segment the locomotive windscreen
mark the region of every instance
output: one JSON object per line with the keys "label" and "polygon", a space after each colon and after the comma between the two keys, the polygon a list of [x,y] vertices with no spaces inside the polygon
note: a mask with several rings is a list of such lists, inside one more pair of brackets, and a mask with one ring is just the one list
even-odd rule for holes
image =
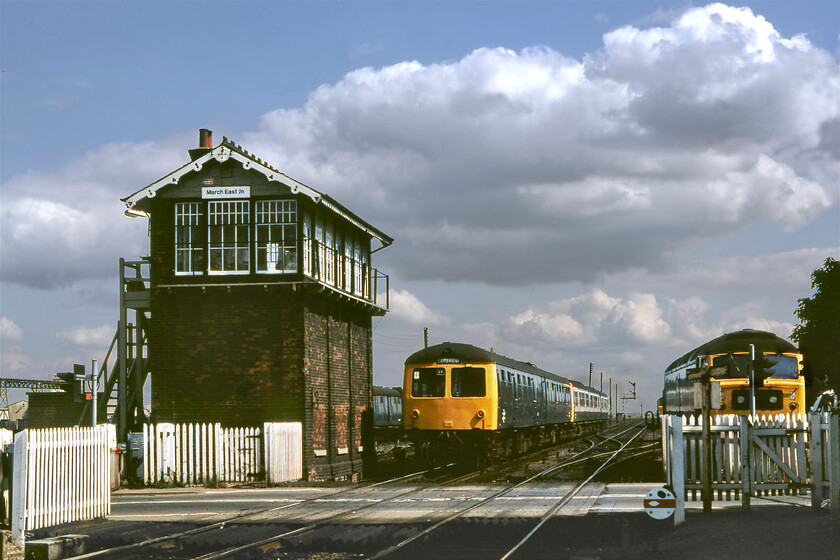
{"label": "locomotive windscreen", "polygon": [[483,368],[469,367],[458,367],[451,370],[451,393],[453,397],[482,397],[486,395],[485,378],[485,371]]}
{"label": "locomotive windscreen", "polygon": [[[712,361],[712,366],[729,365],[729,377],[738,378],[745,378],[749,376],[749,369],[751,361],[748,355],[744,354],[727,355],[715,356]],[[799,374],[796,358],[791,356],[775,356],[780,360],[773,369],[772,379],[796,379]]]}
{"label": "locomotive windscreen", "polygon": [[445,370],[442,368],[418,368],[413,370],[411,395],[414,397],[443,397],[445,389]]}

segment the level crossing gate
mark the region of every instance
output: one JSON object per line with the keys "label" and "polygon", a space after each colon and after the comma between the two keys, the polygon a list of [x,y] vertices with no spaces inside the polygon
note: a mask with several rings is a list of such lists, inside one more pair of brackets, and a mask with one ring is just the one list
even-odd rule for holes
{"label": "level crossing gate", "polygon": [[[717,415],[711,417],[710,428],[711,483],[712,499],[720,501],[741,500],[743,505],[749,505],[750,496],[760,497],[804,494],[810,483],[808,478],[809,468],[809,421],[800,415],[780,415],[774,418],[750,418],[743,415]],[[683,479],[686,501],[701,500],[703,484],[703,459],[702,420],[694,417],[663,416],[663,461],[668,482],[676,488],[674,464],[682,464],[684,472]],[[671,438],[676,423],[680,424],[681,439]],[[676,452],[680,454],[679,460],[674,461]]]}

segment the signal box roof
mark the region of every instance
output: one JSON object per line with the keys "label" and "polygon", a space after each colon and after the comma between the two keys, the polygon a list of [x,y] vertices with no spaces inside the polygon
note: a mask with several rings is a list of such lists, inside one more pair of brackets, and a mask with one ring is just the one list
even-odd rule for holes
{"label": "signal box roof", "polygon": [[292,193],[306,195],[316,204],[322,205],[350,222],[381,242],[384,247],[393,244],[393,239],[352,212],[328,195],[320,192],[286,175],[224,137],[222,143],[213,148],[189,150],[195,156],[193,160],[158,180],[122,199],[127,208],[126,214],[134,217],[147,216],[151,206],[150,201],[163,189],[177,185],[183,176],[201,171],[205,163],[215,160],[221,163],[230,160],[237,161],[245,168],[262,174],[271,182],[288,187]]}

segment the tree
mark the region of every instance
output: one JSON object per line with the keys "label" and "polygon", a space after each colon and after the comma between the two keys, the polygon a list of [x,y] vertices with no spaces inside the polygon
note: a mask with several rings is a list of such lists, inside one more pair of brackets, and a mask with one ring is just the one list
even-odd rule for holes
{"label": "tree", "polygon": [[809,298],[799,299],[795,315],[800,319],[800,324],[794,327],[791,338],[798,343],[804,358],[806,383],[806,394],[809,406],[823,390],[831,388],[840,394],[840,262],[828,256],[823,266],[812,273],[812,288],[816,292]]}

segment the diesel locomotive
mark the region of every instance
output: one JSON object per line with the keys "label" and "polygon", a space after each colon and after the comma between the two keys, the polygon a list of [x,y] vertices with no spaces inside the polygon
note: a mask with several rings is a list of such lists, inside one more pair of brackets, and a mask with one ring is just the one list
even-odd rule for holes
{"label": "diesel locomotive", "polygon": [[[715,385],[720,387],[719,404],[712,410],[712,414],[750,414],[750,371],[759,365],[753,389],[756,415],[773,416],[781,413],[805,413],[805,382],[802,372],[802,355],[794,345],[772,333],[758,330],[745,329],[723,335],[701,345],[674,361],[665,371],[662,404],[662,412],[666,414],[700,414],[694,395],[694,385],[700,382],[691,374],[707,368]],[[751,360],[750,345],[754,348],[756,361]]]}
{"label": "diesel locomotive", "polygon": [[415,451],[429,463],[447,462],[473,455],[479,460],[499,458],[522,452],[533,446],[556,442],[560,437],[596,428],[605,423],[609,416],[609,397],[602,392],[575,381],[543,370],[528,362],[518,361],[469,344],[445,342],[414,352],[405,362],[403,389],[403,428],[415,446]]}

